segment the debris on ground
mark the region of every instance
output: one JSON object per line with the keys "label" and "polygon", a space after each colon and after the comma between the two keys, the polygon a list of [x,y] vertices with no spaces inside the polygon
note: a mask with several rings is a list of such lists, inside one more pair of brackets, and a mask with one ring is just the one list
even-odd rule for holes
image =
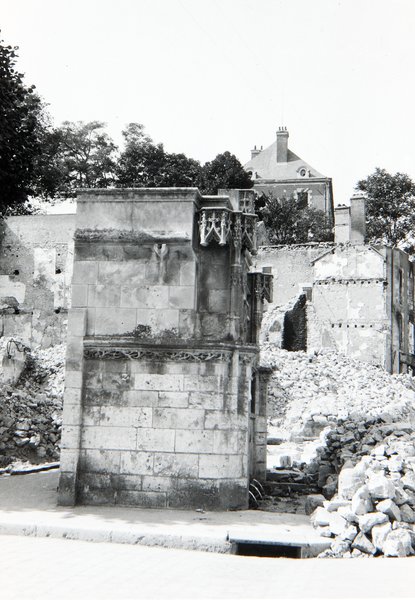
{"label": "debris on ground", "polygon": [[327,557],[386,556],[408,556],[415,553],[415,381],[410,374],[390,375],[382,369],[330,351],[316,353],[288,352],[266,343],[262,350],[262,363],[275,368],[272,378],[268,411],[272,444],[268,446],[270,467],[268,477],[276,488],[277,504],[281,504],[284,489],[299,496],[304,495],[303,510],[312,516],[312,522],[322,536],[332,538],[331,548],[321,555]]}
{"label": "debris on ground", "polygon": [[2,382],[0,389],[0,467],[3,468],[20,461],[27,461],[31,464],[37,464],[59,460],[60,452],[60,442],[62,422],[62,409],[64,382],[65,354],[65,345],[61,345],[43,349],[33,350],[26,354],[24,367],[15,384]]}

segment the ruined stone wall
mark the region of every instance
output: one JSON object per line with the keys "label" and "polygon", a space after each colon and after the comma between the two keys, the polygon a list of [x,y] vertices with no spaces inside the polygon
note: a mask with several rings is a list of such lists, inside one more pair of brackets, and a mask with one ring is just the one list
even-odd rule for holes
{"label": "ruined stone wall", "polygon": [[[307,349],[332,348],[349,356],[382,366],[390,372],[399,372],[415,367],[414,348],[415,337],[414,314],[414,268],[407,254],[397,249],[361,244],[309,244],[295,246],[261,247],[256,258],[257,266],[272,266],[274,283],[274,301],[268,308],[270,315],[265,317],[270,339],[276,326],[282,324],[281,310],[285,310],[288,319],[291,314],[293,301],[302,291],[312,287],[312,297],[307,303]],[[279,321],[272,325],[273,310]],[[302,312],[296,320],[301,329]],[[284,336],[284,325],[280,333],[276,332],[280,338]]]}
{"label": "ruined stone wall", "polygon": [[75,226],[75,215],[35,215],[29,216],[9,217],[2,225],[0,233],[0,292],[1,332],[3,336],[19,338],[30,346],[40,345],[44,347],[61,343],[66,337],[67,312],[70,300],[70,285],[72,274],[73,248],[73,234]]}
{"label": "ruined stone wall", "polygon": [[257,256],[255,258],[255,265],[259,268],[266,266],[271,266],[273,274],[273,301],[271,308],[276,305],[282,306],[298,296],[305,284],[311,285],[313,281],[314,271],[312,261],[322,254],[328,248],[333,247],[333,244],[318,244],[312,243],[310,244],[304,244],[284,246],[263,246],[259,248]]}
{"label": "ruined stone wall", "polygon": [[332,348],[349,356],[374,364],[385,365],[387,349],[390,343],[390,323],[387,308],[387,278],[386,263],[383,255],[370,246],[359,245],[339,245],[332,251],[327,253],[315,261],[314,283],[312,293],[313,317],[309,326],[319,330],[312,333],[313,343],[322,348]]}
{"label": "ruined stone wall", "polygon": [[[244,301],[242,278],[247,279],[247,265],[240,255],[244,243],[239,230],[239,263],[229,237],[221,247],[209,237],[205,247],[200,244],[196,223],[202,200],[197,190],[188,189],[92,191],[79,196],[71,308],[69,324],[59,503],[113,503],[158,507],[243,508],[248,506],[248,483],[254,457],[248,444],[251,384],[259,349],[234,325],[241,320]],[[262,303],[263,289],[254,290]],[[237,276],[230,275],[237,266]]]}

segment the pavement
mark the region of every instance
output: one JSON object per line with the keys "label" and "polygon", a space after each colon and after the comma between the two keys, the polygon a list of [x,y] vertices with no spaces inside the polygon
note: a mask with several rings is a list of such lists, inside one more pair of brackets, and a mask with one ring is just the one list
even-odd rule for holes
{"label": "pavement", "polygon": [[195,510],[175,510],[145,509],[132,507],[94,506],[57,507],[58,468],[49,471],[17,475],[0,475],[0,535],[45,537],[98,542],[109,542],[180,549],[191,549],[223,553],[232,552],[233,544],[250,543],[283,547],[294,546],[301,549],[302,557],[315,556],[331,544],[328,540],[319,536],[310,525],[309,517],[303,515],[252,510],[220,512],[206,512]]}

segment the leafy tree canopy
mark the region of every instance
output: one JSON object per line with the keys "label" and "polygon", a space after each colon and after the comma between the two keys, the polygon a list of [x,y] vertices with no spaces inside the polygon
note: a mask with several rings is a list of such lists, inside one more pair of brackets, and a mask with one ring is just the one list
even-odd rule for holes
{"label": "leafy tree canopy", "polygon": [[37,190],[39,194],[45,197],[64,196],[74,196],[78,188],[93,187],[107,187],[113,184],[115,179],[116,157],[116,147],[109,135],[105,131],[105,124],[98,121],[86,122],[73,122],[65,121],[61,126],[47,132],[43,139],[43,152],[38,163],[38,183]]}
{"label": "leafy tree canopy", "polygon": [[33,86],[26,86],[23,80],[23,75],[16,70],[17,48],[5,44],[0,39],[0,212],[5,215],[12,210],[21,210],[31,192],[36,160],[41,153],[41,142],[46,123],[46,114],[42,103]]}
{"label": "leafy tree canopy", "polygon": [[214,160],[205,164],[202,171],[201,190],[206,194],[217,194],[218,190],[222,188],[227,189],[248,189],[252,187],[253,183],[249,174],[243,168],[236,156],[227,151],[221,154],[218,154]]}
{"label": "leafy tree canopy", "polygon": [[331,225],[328,222],[324,212],[310,207],[302,207],[298,200],[292,196],[288,197],[277,197],[272,194],[264,195],[262,201],[263,207],[260,209],[259,216],[263,220],[270,244],[292,244],[305,243],[315,241],[331,241],[333,238]]}
{"label": "leafy tree canopy", "polygon": [[374,173],[357,183],[356,189],[365,192],[366,198],[367,239],[373,243],[382,243],[393,246],[397,246],[411,253],[415,252],[415,241],[414,237],[415,225],[415,184],[406,174],[398,173],[392,175],[384,169],[377,168]]}
{"label": "leafy tree canopy", "polygon": [[123,132],[125,143],[124,149],[121,153],[116,167],[117,180],[116,185],[123,187],[183,187],[197,185],[200,178],[200,163],[192,159],[187,158],[184,154],[170,154],[165,151],[162,144],[154,144],[153,140],[144,132],[144,126],[137,123],[130,123]]}

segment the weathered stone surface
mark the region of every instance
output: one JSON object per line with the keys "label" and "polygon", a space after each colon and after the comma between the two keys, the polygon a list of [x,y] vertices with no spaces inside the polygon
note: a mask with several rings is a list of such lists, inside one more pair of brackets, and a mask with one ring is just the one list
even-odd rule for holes
{"label": "weathered stone surface", "polygon": [[338,536],[341,540],[345,540],[351,542],[354,540],[358,532],[358,530],[356,526],[349,524],[348,524]]}
{"label": "weathered stone surface", "polygon": [[369,539],[364,533],[360,532],[356,537],[352,543],[352,548],[359,550],[364,553],[374,555],[376,552],[376,548]]}
{"label": "weathered stone surface", "polygon": [[306,496],[305,507],[305,512],[307,515],[311,515],[317,507],[322,507],[325,501],[325,497],[321,494],[310,494]]}
{"label": "weathered stone surface", "polygon": [[410,523],[415,523],[415,511],[407,504],[402,504],[400,507],[401,519],[403,522]]}
{"label": "weathered stone surface", "polygon": [[331,512],[330,515],[329,526],[331,531],[334,535],[338,535],[342,533],[346,527],[347,526],[347,522],[341,515],[336,512]]}
{"label": "weathered stone surface", "polygon": [[401,482],[402,486],[403,485],[404,489],[408,490],[412,492],[415,492],[415,475],[412,471],[409,471],[402,477]]}
{"label": "weathered stone surface", "polygon": [[364,533],[369,533],[373,526],[385,523],[389,520],[387,515],[383,513],[379,512],[372,512],[374,513],[369,513],[359,516],[358,521],[360,529]]}
{"label": "weathered stone surface", "polygon": [[395,494],[395,488],[392,482],[383,475],[381,474],[374,474],[368,479],[367,484],[370,494],[373,499],[379,499],[394,498]]}
{"label": "weathered stone surface", "polygon": [[362,515],[373,510],[373,505],[367,485],[363,485],[356,491],[352,498],[351,507],[352,512],[357,515]]}
{"label": "weathered stone surface", "polygon": [[324,502],[324,506],[329,512],[333,512],[338,510],[338,508],[346,506],[350,507],[351,505],[349,500],[345,500],[341,498],[332,498],[331,500]]}
{"label": "weathered stone surface", "polygon": [[351,500],[354,494],[360,486],[364,484],[364,475],[357,471],[353,468],[343,468],[339,475],[338,486],[338,491],[339,497],[344,499]]}
{"label": "weathered stone surface", "polygon": [[372,541],[377,550],[383,552],[383,545],[388,535],[392,531],[392,527],[390,522],[385,522],[385,523],[373,526],[371,533],[372,537]]}
{"label": "weathered stone surface", "polygon": [[386,556],[404,557],[413,554],[413,549],[411,543],[412,539],[410,534],[408,530],[402,528],[398,528],[391,531],[387,536],[383,544],[382,548],[385,555]]}
{"label": "weathered stone surface", "polygon": [[401,521],[401,512],[399,508],[393,501],[389,499],[385,499],[376,505],[376,510],[381,512],[385,514],[393,521]]}
{"label": "weathered stone surface", "polygon": [[313,514],[311,516],[311,520],[314,526],[324,527],[329,526],[330,522],[330,519],[332,515],[326,509],[322,507],[317,507]]}
{"label": "weathered stone surface", "polygon": [[350,550],[350,541],[338,539],[337,538],[332,542],[331,547],[331,549],[334,554],[339,556],[343,555]]}

